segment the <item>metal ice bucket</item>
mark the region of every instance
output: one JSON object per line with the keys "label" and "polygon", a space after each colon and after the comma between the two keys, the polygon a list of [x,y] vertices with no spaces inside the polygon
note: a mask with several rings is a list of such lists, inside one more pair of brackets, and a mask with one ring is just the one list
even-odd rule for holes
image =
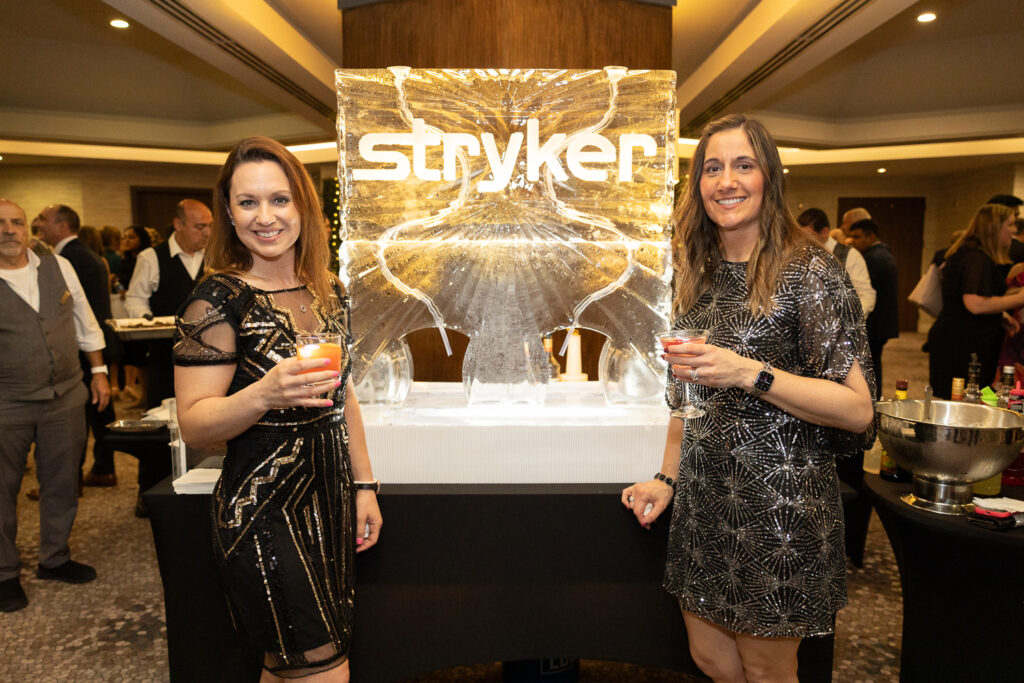
{"label": "metal ice bucket", "polygon": [[1024,443],[1024,417],[1012,411],[980,404],[946,401],[903,400],[879,402],[877,406],[879,439],[898,464],[914,474],[913,493],[902,498],[915,507],[948,514],[966,514],[973,509],[971,484],[999,473],[1014,460]]}

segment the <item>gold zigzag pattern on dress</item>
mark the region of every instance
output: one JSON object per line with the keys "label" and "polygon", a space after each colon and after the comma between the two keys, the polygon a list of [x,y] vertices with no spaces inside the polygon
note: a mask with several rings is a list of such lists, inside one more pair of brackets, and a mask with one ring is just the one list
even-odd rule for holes
{"label": "gold zigzag pattern on dress", "polygon": [[293,445],[290,454],[273,459],[268,473],[261,477],[253,477],[249,490],[249,496],[243,499],[237,500],[234,506],[234,517],[228,528],[236,528],[242,524],[242,511],[245,506],[255,504],[257,499],[257,492],[259,487],[264,484],[271,483],[276,479],[280,466],[289,464],[295,461],[298,452],[303,442],[301,437]]}

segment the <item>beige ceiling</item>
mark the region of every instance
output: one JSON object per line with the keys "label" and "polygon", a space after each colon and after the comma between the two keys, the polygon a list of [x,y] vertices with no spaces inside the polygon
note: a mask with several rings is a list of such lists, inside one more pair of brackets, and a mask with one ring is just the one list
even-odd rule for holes
{"label": "beige ceiling", "polygon": [[[290,143],[332,140],[333,69],[340,65],[342,14],[333,0],[28,0],[1,3],[0,32],[5,54],[0,90],[0,151],[6,161],[93,156],[88,147],[60,147],[55,142],[222,152],[244,135],[265,134]],[[673,11],[673,66],[678,72],[680,119],[685,131],[720,113],[745,110],[763,118],[783,144],[815,150],[943,141],[1024,138],[1024,1],[1003,0],[679,0]],[[1003,147],[989,145],[980,163],[1024,163],[1018,139]],[[928,9],[939,14],[935,23],[919,24],[915,16]],[[963,147],[948,158],[951,168],[965,168]],[[127,18],[133,25],[123,32],[108,25],[115,16]],[[943,165],[945,157],[926,156],[928,169]]]}

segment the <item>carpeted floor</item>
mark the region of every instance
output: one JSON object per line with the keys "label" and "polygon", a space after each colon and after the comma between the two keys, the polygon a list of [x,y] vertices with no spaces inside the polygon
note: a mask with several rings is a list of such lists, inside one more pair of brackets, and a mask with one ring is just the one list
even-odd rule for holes
{"label": "carpeted floor", "polygon": [[[82,586],[35,579],[39,524],[37,504],[24,496],[26,490],[35,486],[34,472],[27,471],[18,505],[18,545],[23,561],[22,582],[31,604],[16,613],[0,613],[0,681],[163,681],[168,679],[162,590],[148,521],[134,517],[136,462],[131,456],[116,454],[119,485],[112,488],[85,488],[71,541],[72,558],[95,566],[100,578]],[[838,614],[833,681],[898,681],[902,606],[899,578],[892,551],[877,517],[872,517],[863,569],[848,568],[849,606]],[[927,377],[927,356],[920,351],[923,335],[906,333],[885,347],[885,394],[890,395],[898,373],[910,378],[910,397],[921,397]],[[578,679],[585,683],[604,683],[690,681],[697,679],[677,673],[618,663],[583,661]],[[423,674],[405,683],[456,681],[486,683],[502,681],[501,664],[490,663]],[[118,403],[119,418],[137,415]]]}

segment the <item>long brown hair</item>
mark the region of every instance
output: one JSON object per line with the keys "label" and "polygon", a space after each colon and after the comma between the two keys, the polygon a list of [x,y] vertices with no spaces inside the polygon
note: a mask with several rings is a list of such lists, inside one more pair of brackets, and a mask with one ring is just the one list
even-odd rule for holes
{"label": "long brown hair", "polygon": [[764,178],[763,198],[760,213],[760,234],[747,265],[747,284],[750,297],[750,310],[754,315],[771,312],[773,295],[780,276],[798,245],[810,243],[785,204],[785,185],[782,165],[775,142],[763,124],[742,114],[733,114],[712,121],[705,128],[690,163],[688,182],[673,216],[676,228],[672,240],[673,260],[676,271],[673,309],[676,314],[687,313],[703,292],[710,288],[714,274],[723,259],[722,248],[717,227],[707,215],[701,194],[700,184],[709,138],[720,132],[740,127],[746,134]]}
{"label": "long brown hair", "polygon": [[238,237],[231,222],[229,194],[234,171],[241,163],[270,161],[279,165],[288,179],[293,201],[301,221],[300,234],[295,245],[295,275],[306,284],[329,312],[336,310],[337,303],[333,295],[333,285],[340,280],[329,271],[329,246],[328,225],[309,174],[295,156],[277,141],[266,137],[251,137],[241,140],[230,153],[220,173],[214,189],[213,222],[205,254],[206,267],[211,271],[237,274],[247,272],[252,266],[252,256]]}
{"label": "long brown hair", "polygon": [[967,228],[946,252],[947,259],[966,243],[974,244],[991,258],[994,262],[1004,264],[1009,262],[1007,248],[1001,245],[999,241],[999,234],[1002,224],[1014,216],[1013,210],[1003,205],[997,204],[985,204],[980,207]]}

